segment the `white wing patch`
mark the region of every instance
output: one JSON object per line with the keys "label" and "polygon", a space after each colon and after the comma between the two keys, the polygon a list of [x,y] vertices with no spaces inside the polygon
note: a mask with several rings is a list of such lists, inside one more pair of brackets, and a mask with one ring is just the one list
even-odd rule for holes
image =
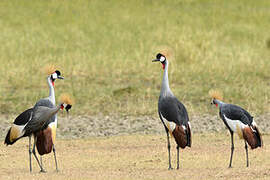
{"label": "white wing patch", "polygon": [[52,128],[53,126],[56,127],[57,127],[57,118],[56,116],[56,121],[50,123],[49,126],[50,127]]}
{"label": "white wing patch", "polygon": [[228,118],[224,115],[223,115],[228,125],[233,132],[237,132],[237,128],[243,129],[247,127],[249,127],[249,126],[244,124],[239,120],[232,120]]}
{"label": "white wing patch", "polygon": [[191,129],[191,123],[188,121],[189,128]]}
{"label": "white wing patch", "polygon": [[186,126],[182,125],[183,129],[186,130]]}
{"label": "white wing patch", "polygon": [[171,134],[173,132],[176,127],[176,124],[173,122],[171,122],[167,120],[166,121],[166,117],[165,119],[161,114],[160,112],[160,114],[165,125],[168,129],[170,132]]}

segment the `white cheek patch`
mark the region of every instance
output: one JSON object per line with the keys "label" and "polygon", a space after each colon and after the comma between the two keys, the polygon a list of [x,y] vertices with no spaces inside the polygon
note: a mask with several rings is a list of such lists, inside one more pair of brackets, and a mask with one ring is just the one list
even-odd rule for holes
{"label": "white cheek patch", "polygon": [[53,73],[52,76],[53,79],[57,79],[57,74],[55,73]]}
{"label": "white cheek patch", "polygon": [[237,128],[243,129],[249,126],[244,124],[239,120],[232,120],[228,118],[224,115],[224,117],[228,125],[233,132],[237,132]]}
{"label": "white cheek patch", "polygon": [[176,124],[173,122],[168,121],[161,115],[163,121],[165,125],[171,134],[173,132],[176,127]]}
{"label": "white cheek patch", "polygon": [[165,61],[165,57],[163,56],[160,57],[160,62],[164,62]]}

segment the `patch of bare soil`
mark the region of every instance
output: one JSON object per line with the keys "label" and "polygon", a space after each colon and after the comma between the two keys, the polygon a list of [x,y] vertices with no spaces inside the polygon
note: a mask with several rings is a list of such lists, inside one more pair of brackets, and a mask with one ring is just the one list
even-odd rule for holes
{"label": "patch of bare soil", "polygon": [[[58,117],[58,123],[57,136],[61,138],[84,138],[96,136],[128,135],[129,134],[158,134],[165,133],[163,125],[158,117],[144,116],[140,116],[136,117],[132,116],[116,116],[118,115],[106,116],[99,115],[97,116],[82,116]],[[216,132],[226,131],[226,128],[221,119],[216,115],[209,115],[205,114],[203,115],[194,115],[190,117],[191,125],[193,133]],[[255,118],[257,124],[262,133],[270,132],[270,122],[268,119],[269,114],[264,114],[266,115],[261,115]],[[1,116],[0,127],[1,132],[0,137],[4,137],[13,120],[11,117]]]}

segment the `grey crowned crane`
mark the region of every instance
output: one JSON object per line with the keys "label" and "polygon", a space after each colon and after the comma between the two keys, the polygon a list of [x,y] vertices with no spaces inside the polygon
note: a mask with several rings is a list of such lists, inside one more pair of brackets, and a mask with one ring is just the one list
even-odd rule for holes
{"label": "grey crowned crane", "polygon": [[161,120],[165,128],[167,136],[168,150],[169,166],[168,170],[172,169],[171,164],[170,145],[170,141],[169,136],[171,135],[175,139],[177,146],[177,169],[179,169],[179,147],[184,149],[186,146],[191,147],[191,129],[188,115],[187,111],[185,107],[174,95],[170,89],[169,85],[168,74],[168,68],[169,62],[163,54],[159,53],[153,61],[154,62],[160,62],[162,65],[164,70],[161,89],[158,104],[158,113]]}
{"label": "grey crowned crane", "polygon": [[[51,70],[55,68],[52,66],[48,66],[47,65],[46,70],[48,74],[47,80],[50,91],[49,97],[38,101],[35,106],[46,106],[51,108],[55,106],[55,100],[54,87],[54,83],[56,79],[62,79],[60,71],[56,70],[53,71]],[[25,111],[18,116],[12,124],[18,128],[19,128],[23,127],[30,119],[33,108],[30,108]],[[19,139],[10,137],[10,129],[6,136],[5,141],[4,143],[7,145],[12,145]],[[57,115],[53,116],[51,122],[56,121],[57,121]],[[43,167],[42,170],[44,171]],[[30,140],[29,144],[31,142]]]}
{"label": "grey crowned crane", "polygon": [[[35,134],[37,137],[37,142],[36,146],[39,154],[40,154],[40,162],[43,167],[42,160],[42,155],[50,153],[53,149],[56,169],[56,171],[58,171],[57,158],[56,160],[55,142],[57,123],[57,113],[56,115],[52,117],[50,122],[46,126],[46,128]],[[55,107],[55,98],[54,83],[56,79],[64,79],[61,75],[60,71],[59,70],[55,70],[55,67],[51,65],[46,67],[46,71],[48,75],[47,80],[47,81],[49,88],[49,97],[41,99],[36,103],[34,107],[39,106],[45,106],[51,108]],[[66,109],[67,111],[68,113],[68,109]]]}
{"label": "grey crowned crane", "polygon": [[[37,140],[37,136],[35,136],[35,134],[39,132],[40,130],[44,129],[54,115],[57,114],[60,109],[66,109],[72,105],[70,99],[66,96],[62,96],[61,98],[61,102],[59,105],[52,108],[47,107],[43,106],[36,106],[30,110],[26,110],[24,114],[20,114],[15,120],[15,121],[12,125],[5,139],[5,143],[8,145],[12,144],[18,140],[23,137],[29,137],[29,160],[30,172],[32,171],[31,154],[32,152],[39,165],[41,172],[45,172],[37,157],[35,152],[35,148]],[[31,151],[31,136],[34,135],[34,145],[33,143],[33,148]],[[29,115],[30,117],[27,122],[26,120],[25,116],[29,117],[28,116]]]}
{"label": "grey crowned crane", "polygon": [[252,116],[244,109],[236,105],[230,104],[229,104],[222,102],[222,97],[220,92],[211,90],[209,93],[212,98],[211,104],[215,105],[219,110],[219,115],[228,129],[230,133],[231,137],[231,154],[230,158],[229,167],[230,169],[232,166],[232,161],[234,149],[234,141],[233,137],[234,133],[237,133],[240,138],[240,139],[244,139],[245,148],[246,154],[246,164],[247,168],[249,166],[248,151],[248,143],[252,150],[253,149],[264,146],[263,145],[261,135],[257,126]]}

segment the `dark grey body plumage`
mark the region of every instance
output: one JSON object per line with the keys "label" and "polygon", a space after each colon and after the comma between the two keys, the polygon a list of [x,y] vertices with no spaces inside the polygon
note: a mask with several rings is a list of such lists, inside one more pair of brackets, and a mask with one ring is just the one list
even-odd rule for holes
{"label": "dark grey body plumage", "polygon": [[158,103],[158,113],[161,120],[164,126],[167,136],[168,149],[169,163],[169,169],[172,169],[171,164],[170,146],[169,134],[171,134],[174,138],[177,144],[177,169],[179,169],[179,147],[184,148],[187,146],[191,147],[191,129],[189,125],[189,119],[187,111],[185,107],[173,94],[169,87],[168,72],[168,66],[169,62],[167,61],[165,56],[161,54],[158,54],[155,60],[152,61],[157,61],[162,63],[164,71],[163,76],[161,89],[159,98]]}
{"label": "dark grey body plumage", "polygon": [[[41,168],[41,171],[44,172],[44,170],[38,160],[35,153],[35,146],[37,138],[35,137],[34,145],[33,148],[32,152],[31,150],[31,138],[32,134],[36,134],[37,132],[47,128],[49,124],[50,123],[55,121],[56,117],[55,113],[52,113],[55,115],[51,116],[50,115],[49,111],[50,112],[57,107],[51,102],[51,100],[55,101],[53,84],[56,78],[57,79],[62,79],[64,78],[60,76],[61,74],[57,69],[54,73],[47,77],[47,81],[50,89],[50,96],[47,98],[42,99],[37,102],[33,108],[30,108],[21,113],[15,120],[13,124],[16,125],[20,126],[24,126],[23,130],[24,134],[16,139],[10,140],[11,128],[9,130],[6,136],[4,144],[8,145],[12,145],[18,140],[23,137],[29,137],[29,148],[30,168],[30,172],[32,171],[31,162],[31,154],[33,151],[33,153],[39,164]],[[47,117],[50,116],[49,120]],[[48,113],[47,115],[45,114]]]}
{"label": "dark grey body plumage", "polygon": [[236,131],[239,134],[240,138],[244,139],[246,153],[246,157],[247,161],[246,164],[247,168],[249,166],[248,155],[248,148],[247,144],[249,144],[252,149],[254,149],[263,145],[260,133],[253,118],[248,111],[247,111],[241,107],[233,104],[228,104],[214,98],[212,103],[218,106],[219,108],[219,115],[230,132],[231,136],[231,155],[230,160],[229,167],[232,167],[232,161],[234,149],[234,141],[233,136]]}
{"label": "dark grey body plumage", "polygon": [[27,124],[24,129],[25,130],[25,134],[34,134],[39,131],[43,129],[46,125],[47,123],[48,125],[51,120],[53,115],[54,116],[57,112],[57,107],[51,108],[43,106],[35,106],[32,110],[31,116],[32,116],[30,120]]}
{"label": "dark grey body plumage", "polygon": [[158,110],[165,119],[171,122],[177,123],[175,124],[179,125],[187,125],[189,121],[189,119],[187,111],[185,107],[175,96],[172,96],[162,97],[160,95],[158,105]]}
{"label": "dark grey body plumage", "polygon": [[[53,108],[57,107],[47,98],[45,98],[40,100],[35,104],[34,108],[38,106],[44,106],[49,108]],[[56,117],[56,115],[53,115],[50,120],[51,121],[49,121],[45,124],[44,125],[42,128],[42,130],[47,128],[50,123],[55,121]]]}

